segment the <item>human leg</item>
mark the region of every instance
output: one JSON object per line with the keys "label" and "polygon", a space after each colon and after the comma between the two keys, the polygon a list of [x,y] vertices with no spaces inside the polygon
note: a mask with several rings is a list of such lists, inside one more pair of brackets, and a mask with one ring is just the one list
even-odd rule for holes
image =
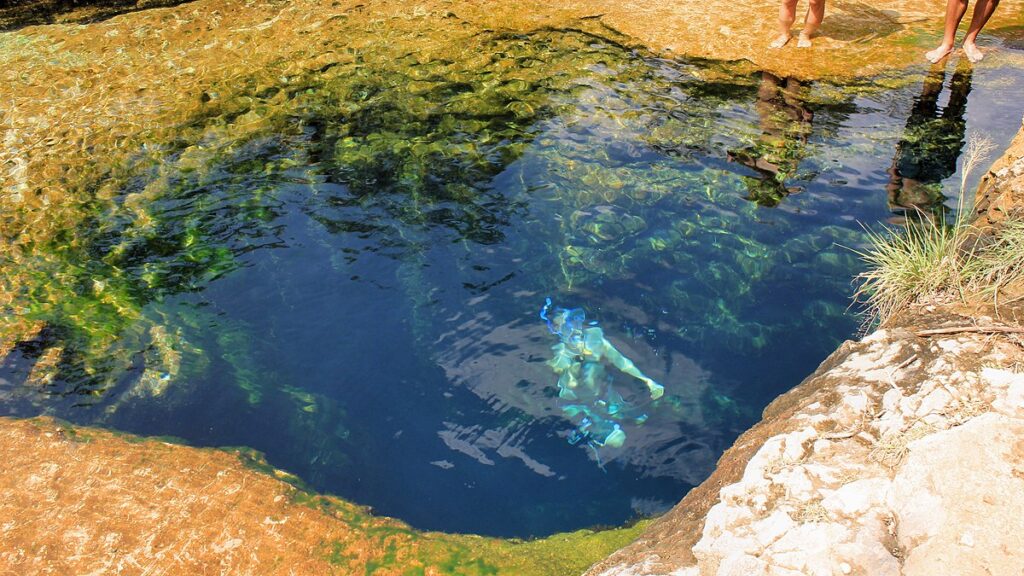
{"label": "human leg", "polygon": [[942,42],[939,46],[925,54],[926,59],[932,63],[936,63],[951,52],[954,44],[956,31],[967,9],[968,4],[966,0],[947,0],[947,4],[944,23],[944,34]]}
{"label": "human leg", "polygon": [[769,45],[770,48],[780,48],[786,44],[791,39],[791,30],[792,26],[795,21],[795,13],[797,0],[781,0],[778,23],[778,28],[779,34]]}
{"label": "human leg", "polygon": [[809,47],[812,45],[811,38],[816,32],[820,26],[824,16],[825,6],[825,0],[810,0],[805,19],[804,27],[800,34],[798,41],[798,47]]}
{"label": "human leg", "polygon": [[587,443],[596,447],[622,447],[627,436],[619,424],[596,413],[590,413],[582,418],[566,440],[572,445]]}
{"label": "human leg", "polygon": [[603,439],[602,445],[615,448],[621,447],[624,443],[626,439],[626,434],[616,423],[613,430]]}
{"label": "human leg", "polygon": [[963,44],[964,51],[968,58],[972,62],[978,62],[985,56],[978,48],[975,43],[978,34],[990,18],[999,4],[999,0],[979,0],[976,4],[968,31]]}
{"label": "human leg", "polygon": [[602,402],[605,408],[606,413],[610,419],[621,421],[631,421],[635,423],[640,424],[646,421],[648,417],[646,413],[640,408],[626,401],[613,387],[609,387]]}

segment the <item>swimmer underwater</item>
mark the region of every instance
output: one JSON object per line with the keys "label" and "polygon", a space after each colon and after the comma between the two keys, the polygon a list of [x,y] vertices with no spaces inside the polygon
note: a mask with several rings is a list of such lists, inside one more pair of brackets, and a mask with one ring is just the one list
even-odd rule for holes
{"label": "swimmer underwater", "polygon": [[628,419],[638,424],[646,420],[647,416],[628,404],[611,385],[612,376],[605,371],[604,359],[624,373],[638,379],[647,386],[652,400],[656,400],[664,395],[664,387],[645,375],[605,338],[603,331],[593,323],[585,324],[585,312],[581,309],[550,308],[552,299],[548,298],[540,313],[550,332],[558,336],[560,341],[552,347],[555,356],[547,363],[558,376],[559,398],[563,402],[562,411],[578,426],[569,440],[574,445],[584,440],[594,447],[622,447],[627,436],[618,422]]}

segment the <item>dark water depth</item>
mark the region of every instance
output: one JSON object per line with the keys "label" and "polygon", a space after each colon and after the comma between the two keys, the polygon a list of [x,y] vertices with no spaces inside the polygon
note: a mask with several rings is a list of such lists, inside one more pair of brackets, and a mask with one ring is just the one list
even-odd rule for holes
{"label": "dark water depth", "polygon": [[[21,294],[7,311],[45,324],[38,337],[20,342],[0,365],[0,414],[43,414],[150,435],[172,435],[198,445],[251,446],[313,486],[429,529],[509,536],[534,536],[661,513],[710,473],[718,456],[773,398],[797,383],[860,325],[849,304],[863,230],[917,209],[940,212],[956,204],[958,160],[969,132],[984,132],[1004,148],[1016,128],[1024,74],[1001,68],[935,70],[898,88],[830,85],[740,73],[716,63],[656,60],[578,33],[548,33],[526,37],[486,36],[451,59],[384,59],[361,53],[349,64],[239,95],[211,88],[209,113],[182,127],[178,141],[153,143],[113,169],[104,196],[85,189],[80,223],[3,266],[3,281]],[[547,296],[563,307],[582,307],[618,349],[665,389],[665,398],[652,402],[640,381],[609,367],[613,386],[647,421],[620,421],[627,438],[622,448],[569,445],[573,425],[560,410],[556,375],[546,363],[557,340],[537,315]]]}

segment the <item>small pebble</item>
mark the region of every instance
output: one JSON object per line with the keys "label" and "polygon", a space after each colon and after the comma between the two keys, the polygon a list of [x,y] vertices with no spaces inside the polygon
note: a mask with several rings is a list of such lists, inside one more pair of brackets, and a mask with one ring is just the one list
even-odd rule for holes
{"label": "small pebble", "polygon": [[852,567],[847,563],[844,562],[840,564],[840,569],[843,573],[844,574],[850,574],[852,571]]}

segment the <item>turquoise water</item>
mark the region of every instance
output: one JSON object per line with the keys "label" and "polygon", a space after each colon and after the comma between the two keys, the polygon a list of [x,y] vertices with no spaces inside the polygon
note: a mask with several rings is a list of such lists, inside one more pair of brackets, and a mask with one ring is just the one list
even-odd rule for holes
{"label": "turquoise water", "polygon": [[[657,60],[579,33],[548,33],[522,37],[488,36],[458,61],[357,62],[240,95],[209,91],[210,112],[182,128],[176,141],[153,143],[112,169],[117,193],[88,203],[82,225],[65,233],[74,246],[5,265],[5,282],[24,282],[23,299],[9,309],[47,323],[37,338],[19,343],[0,367],[0,411],[17,415],[48,414],[148,435],[174,435],[196,445],[252,446],[311,485],[428,529],[523,537],[615,523],[664,511],[709,474],[717,458],[775,396],[795,385],[843,340],[856,335],[860,320],[849,307],[864,230],[914,210],[947,210],[959,185],[958,162],[967,133],[980,130],[1005,147],[1015,129],[1024,74],[998,67],[932,73],[907,83],[886,79],[854,86],[807,83],[738,71],[712,62]],[[664,398],[652,402],[640,381],[611,369],[615,389],[648,420],[620,422],[628,438],[621,448],[569,444],[574,424],[561,415],[556,376],[546,364],[556,339],[537,315],[547,296],[563,307],[583,307],[617,348],[666,389]],[[59,348],[52,368],[39,360]]]}

